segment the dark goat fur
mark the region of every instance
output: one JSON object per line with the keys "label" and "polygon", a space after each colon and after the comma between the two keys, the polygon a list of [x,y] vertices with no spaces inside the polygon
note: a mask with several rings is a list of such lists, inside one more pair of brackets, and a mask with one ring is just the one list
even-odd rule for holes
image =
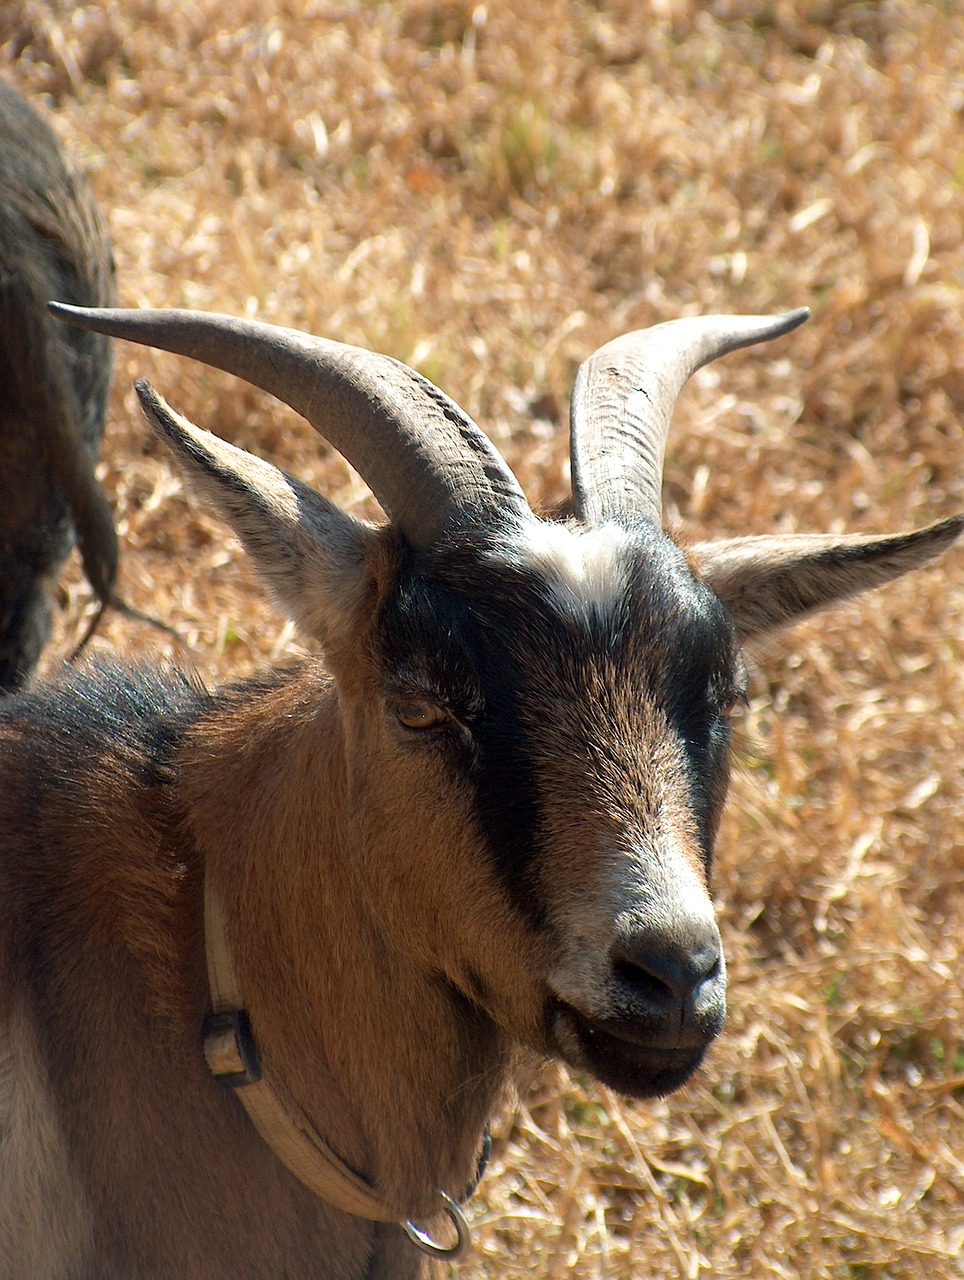
{"label": "dark goat fur", "polygon": [[112,367],[110,338],[58,325],[45,311],[51,297],[68,297],[82,305],[108,305],[114,298],[114,266],[106,228],[83,177],[68,163],[49,125],[12,87],[0,80],[0,691],[18,688],[32,673],[50,630],[51,591],[76,535],[86,574],[102,602],[109,598],[117,566],[117,548],[110,508],[93,474],[97,451],[103,433]]}

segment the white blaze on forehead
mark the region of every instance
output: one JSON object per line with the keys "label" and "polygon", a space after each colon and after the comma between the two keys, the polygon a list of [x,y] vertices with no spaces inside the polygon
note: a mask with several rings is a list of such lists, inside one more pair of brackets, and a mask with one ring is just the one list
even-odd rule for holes
{"label": "white blaze on forehead", "polygon": [[525,524],[521,540],[513,548],[524,562],[544,577],[560,605],[568,609],[604,614],[622,599],[628,583],[628,551],[632,539],[624,529],[613,523],[590,529],[578,529],[551,522],[538,521]]}

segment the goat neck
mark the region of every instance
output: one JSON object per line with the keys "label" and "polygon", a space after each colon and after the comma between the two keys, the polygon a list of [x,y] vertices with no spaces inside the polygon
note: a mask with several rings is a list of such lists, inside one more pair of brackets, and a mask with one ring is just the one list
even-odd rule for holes
{"label": "goat neck", "polygon": [[[504,1074],[507,1047],[502,1033],[405,945],[404,930],[393,930],[390,912],[372,899],[372,861],[410,860],[411,849],[368,844],[363,823],[355,829],[350,817],[363,806],[366,783],[354,762],[339,700],[331,685],[319,699],[320,670],[308,667],[298,679],[266,697],[253,740],[251,719],[241,711],[201,724],[185,750],[184,778],[195,837],[224,912],[226,933],[262,1063],[338,1155],[371,1184],[382,1204],[399,1219],[431,1217],[440,1211],[439,1188],[459,1196],[472,1180],[486,1123]],[[229,817],[220,808],[226,793],[233,797]]]}

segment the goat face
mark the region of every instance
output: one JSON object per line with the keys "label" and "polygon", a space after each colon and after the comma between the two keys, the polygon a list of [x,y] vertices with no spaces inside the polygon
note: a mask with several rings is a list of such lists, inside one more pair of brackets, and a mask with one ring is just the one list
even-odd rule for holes
{"label": "goat face", "polygon": [[[729,768],[727,710],[741,692],[742,672],[734,630],[718,597],[694,579],[679,549],[645,520],[631,530],[614,525],[591,530],[531,523],[510,537],[455,536],[421,553],[402,551],[395,584],[380,606],[373,630],[382,708],[393,739],[390,757],[378,766],[393,793],[412,796],[413,841],[410,894],[434,899],[409,915],[448,921],[433,939],[451,950],[425,959],[516,1037],[563,1058],[624,1092],[641,1096],[673,1089],[691,1072],[723,1022],[725,979],[720,941],[707,888],[711,850]],[[443,849],[452,864],[425,884],[424,849]],[[513,918],[525,954],[507,957],[506,916]],[[364,812],[385,813],[392,796],[359,805]],[[366,740],[359,764],[371,781],[372,752]],[[399,758],[409,766],[402,791],[396,778]],[[449,831],[437,830],[441,814],[451,815]]]}
{"label": "goat face", "polygon": [[467,1018],[481,1009],[513,1039],[562,1058],[630,1096],[665,1093],[689,1077],[724,1021],[725,969],[709,891],[710,860],[728,775],[728,709],[743,691],[742,642],[923,564],[944,550],[962,531],[960,518],[908,535],[737,539],[680,549],[659,530],[659,471],[672,404],[683,382],[700,364],[736,346],[784,332],[804,318],[717,318],[673,323],[611,342],[582,366],[572,400],[575,521],[559,526],[536,520],[514,478],[477,427],[436,388],[392,360],[255,322],[177,312],[87,312],[56,308],[83,325],[199,357],[278,394],[304,413],[359,468],[393,518],[379,531],[348,517],[308,487],[179,418],[143,383],[138,389],[149,421],[175,450],[196,491],[229,522],[290,615],[323,646],[338,688],[346,796],[323,802],[339,810],[355,886],[392,958],[416,967],[458,997]]}

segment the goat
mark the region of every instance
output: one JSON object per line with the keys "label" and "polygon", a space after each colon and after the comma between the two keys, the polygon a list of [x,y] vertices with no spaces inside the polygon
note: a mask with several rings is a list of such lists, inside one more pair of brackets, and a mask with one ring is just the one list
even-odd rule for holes
{"label": "goat", "polygon": [[103,430],[112,372],[112,353],[108,337],[58,325],[45,311],[48,298],[60,297],[81,305],[106,306],[114,301],[114,263],[106,228],[85,180],[67,161],[52,130],[32,106],[8,84],[0,80],[0,505],[0,692],[20,687],[33,671],[50,631],[51,591],[76,536],[87,578],[103,604],[110,599],[117,569],[117,542],[110,507],[94,475],[94,465]]}
{"label": "goat", "polygon": [[435,386],[396,360],[262,323],[194,312],[95,310],[53,305],[55,315],[94,330],[187,355],[243,377],[297,409],[363,474],[391,519],[382,527],[356,520],[304,484],[177,416],[146,382],[137,391],[149,424],[174,451],[193,488],[236,532],[272,592],[324,654],[210,693],[184,674],[111,665],[65,673],[0,705],[0,1277],[231,1280],[269,1276],[407,1280],[441,1273],[425,1223],[444,1210],[463,1236],[457,1201],[473,1177],[484,1130],[518,1045],[558,1059],[633,1098],[664,1095],[690,1078],[725,1020],[725,962],[709,889],[711,856],[729,773],[728,709],[744,695],[743,643],[933,560],[961,534],[964,517],[894,536],[764,536],[680,546],[660,529],[660,476],[671,407],[688,376],[716,355],[790,331],[807,315],[680,319],[616,339],[590,357],[577,374],[570,415],[574,518],[557,525],[535,517],[511,471],[474,422]]}

